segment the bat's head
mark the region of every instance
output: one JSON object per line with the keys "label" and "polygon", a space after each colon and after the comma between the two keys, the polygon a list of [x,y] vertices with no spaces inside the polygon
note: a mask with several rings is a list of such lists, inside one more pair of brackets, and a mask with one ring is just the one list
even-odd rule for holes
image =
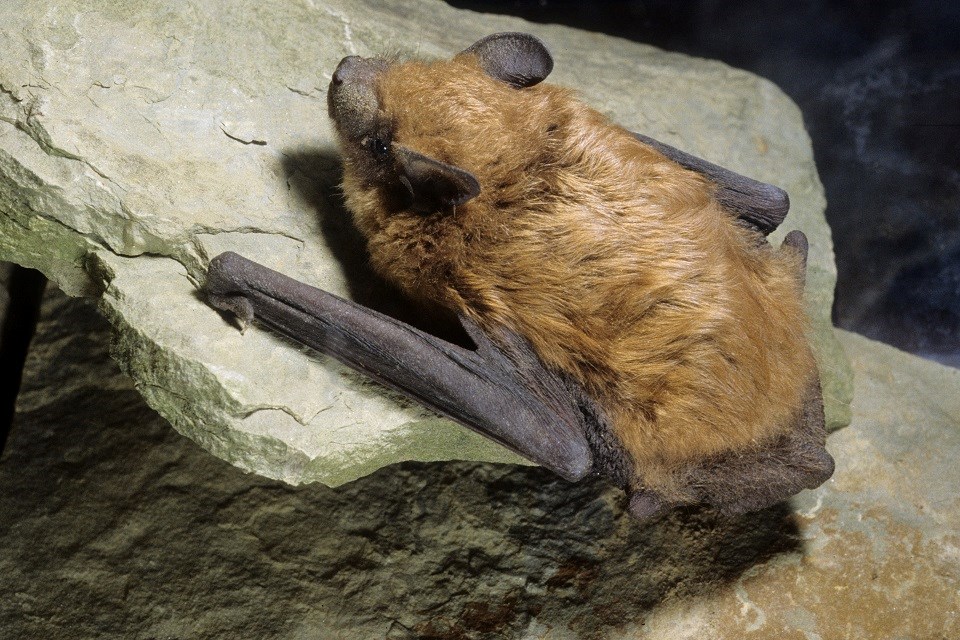
{"label": "bat's head", "polygon": [[339,138],[345,164],[344,189],[355,213],[358,204],[367,203],[387,211],[412,210],[423,214],[450,209],[491,190],[530,164],[529,158],[557,126],[551,123],[548,96],[537,85],[552,71],[553,61],[544,44],[532,35],[504,32],[484,38],[450,60],[397,62],[379,58],[344,57],[333,74],[328,93],[329,111]]}

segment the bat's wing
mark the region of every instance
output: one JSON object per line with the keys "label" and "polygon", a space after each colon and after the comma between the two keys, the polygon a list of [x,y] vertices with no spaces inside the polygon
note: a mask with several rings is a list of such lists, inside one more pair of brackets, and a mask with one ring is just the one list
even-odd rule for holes
{"label": "bat's wing", "polygon": [[[212,306],[236,314],[243,326],[255,319],[287,336],[328,355],[513,450],[569,480],[578,480],[594,470],[628,492],[630,513],[643,519],[675,504],[656,493],[635,485],[630,459],[611,433],[601,408],[596,406],[578,385],[545,368],[526,340],[507,330],[489,333],[464,317],[460,319],[477,348],[473,351],[450,343],[373,310],[295,280],[228,251],[212,260],[205,291]],[[815,378],[796,426],[783,437],[756,450],[703,460],[683,470],[677,482],[687,488],[685,502],[705,502],[726,513],[739,513],[769,506],[806,488],[817,487],[833,473],[833,461],[824,448],[825,434],[821,391]],[[783,244],[805,255],[806,242],[801,232],[792,232]]]}
{"label": "bat's wing", "polygon": [[701,173],[717,184],[717,199],[724,206],[735,213],[739,220],[767,236],[779,226],[786,216],[789,209],[789,197],[785,191],[775,186],[749,178],[658,141],[642,134],[634,133],[635,138],[686,168]]}
{"label": "bat's wing", "polygon": [[209,301],[215,307],[235,313],[244,326],[255,318],[278,332],[330,356],[446,416],[486,436],[570,480],[578,480],[592,470],[592,455],[585,436],[585,416],[565,381],[545,368],[524,339],[508,331],[490,336],[469,320],[461,319],[477,350],[462,348],[358,304],[300,282],[228,251],[211,261],[206,288]]}

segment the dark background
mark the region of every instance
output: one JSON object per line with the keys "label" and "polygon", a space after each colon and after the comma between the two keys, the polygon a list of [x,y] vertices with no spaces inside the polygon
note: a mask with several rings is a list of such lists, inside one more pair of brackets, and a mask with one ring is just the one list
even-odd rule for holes
{"label": "dark background", "polygon": [[582,2],[547,0],[448,0],[450,6],[513,15],[535,22],[559,23],[651,44],[667,50],[720,60],[767,78],[782,88],[800,107],[813,142],[815,158],[826,191],[828,220],[832,228],[839,276],[833,315],[835,325],[954,366],[960,366],[960,4],[957,0],[871,1],[797,1],[757,0],[746,2],[645,0]]}

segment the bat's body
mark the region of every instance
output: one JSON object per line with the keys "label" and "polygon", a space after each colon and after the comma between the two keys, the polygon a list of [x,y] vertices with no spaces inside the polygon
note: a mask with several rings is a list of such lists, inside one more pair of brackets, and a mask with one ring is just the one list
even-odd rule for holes
{"label": "bat's body", "polygon": [[[742,511],[784,496],[763,487],[764,499],[741,495],[751,488],[708,477],[726,464],[744,485],[770,483],[764,471],[751,472],[744,462],[791,464],[789,448],[798,433],[810,432],[803,445],[823,438],[816,369],[806,339],[801,297],[806,243],[797,238],[775,251],[763,238],[776,223],[763,219],[768,210],[736,198],[757,183],[725,183],[714,168],[659,144],[647,144],[575,99],[570,90],[539,83],[553,65],[539,41],[519,34],[504,34],[484,39],[449,62],[390,62],[349,57],[336,69],[328,100],[344,154],[344,193],[377,271],[427,308],[441,308],[464,319],[495,348],[508,349],[517,336],[533,353],[507,358],[518,365],[526,357],[572,392],[594,461],[634,496],[633,510],[641,516],[666,503],[705,501]],[[823,453],[814,472],[784,482],[793,492],[829,477],[833,462]],[[522,440],[522,453],[552,445]],[[709,496],[710,491],[734,493],[737,498]]]}

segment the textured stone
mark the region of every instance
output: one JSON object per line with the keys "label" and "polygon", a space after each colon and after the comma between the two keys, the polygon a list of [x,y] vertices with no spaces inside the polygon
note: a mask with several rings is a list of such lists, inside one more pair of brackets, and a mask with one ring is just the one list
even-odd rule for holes
{"label": "textured stone", "polygon": [[827,442],[839,465],[833,481],[786,504],[730,520],[688,510],[643,526],[625,515],[622,494],[597,483],[568,484],[541,469],[483,463],[408,463],[392,466],[335,489],[317,485],[295,487],[238,471],[176,434],[144,402],[106,354],[108,328],[89,303],[51,294],[28,362],[13,435],[0,465],[0,626],[12,638],[174,639],[179,638],[350,639],[665,639],[954,638],[960,636],[960,468],[960,373],[851,334],[839,334],[858,374],[853,423]]}
{"label": "textured stone", "polygon": [[821,188],[799,110],[771,83],[718,63],[690,58],[589,33],[454,10],[438,2],[296,2],[267,0],[176,5],[156,1],[98,4],[45,0],[0,5],[4,28],[0,52],[0,257],[42,270],[70,294],[98,295],[115,331],[115,355],[150,404],[182,433],[242,468],[291,482],[343,483],[395,461],[459,458],[522,462],[516,455],[389,394],[332,363],[255,329],[242,337],[196,295],[209,258],[228,248],[330,291],[391,311],[398,303],[366,267],[362,248],[336,193],[339,169],[325,106],[326,81],[342,55],[385,52],[447,56],[484,35],[499,30],[532,30],[549,43],[556,57],[555,82],[579,88],[584,98],[626,126],[788,190],[794,205],[784,229],[801,228],[811,239],[809,306],[825,381],[828,421],[837,427],[848,419],[849,369],[828,324],[835,274]]}

